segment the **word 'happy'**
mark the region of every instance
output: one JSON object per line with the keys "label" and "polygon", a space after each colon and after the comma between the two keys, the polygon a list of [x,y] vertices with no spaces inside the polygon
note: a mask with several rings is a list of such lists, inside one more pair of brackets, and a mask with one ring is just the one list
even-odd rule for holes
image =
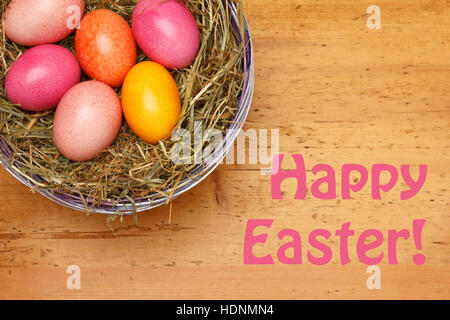
{"label": "word 'happy'", "polygon": [[[410,165],[401,165],[399,171],[395,166],[387,164],[374,164],[371,169],[371,193],[372,199],[381,200],[381,192],[389,192],[396,186],[400,176],[410,189],[402,191],[400,195],[401,200],[407,200],[413,197],[420,191],[424,184],[427,176],[427,165],[419,165],[419,176],[417,180],[413,179],[410,172]],[[300,200],[305,199],[307,191],[305,162],[302,154],[293,154],[292,156],[296,165],[296,170],[281,170],[281,165],[284,158],[284,154],[274,156],[273,160],[271,180],[271,187],[272,199],[277,200],[283,199],[281,189],[281,185],[283,181],[289,178],[295,178],[297,181],[297,189],[295,195],[295,199]],[[367,183],[369,179],[369,170],[363,166],[358,164],[344,164],[341,169],[341,187],[342,199],[346,200],[351,199],[351,192],[359,192]],[[312,167],[312,172],[315,176],[320,172],[326,173],[326,176],[316,179],[311,186],[311,192],[314,197],[318,199],[328,200],[337,198],[336,175],[335,170],[330,165],[324,164],[318,164]],[[354,184],[351,183],[351,173],[358,172],[361,178]],[[384,174],[389,174],[389,178],[386,183],[382,183],[381,179]],[[327,192],[321,191],[321,186],[327,184]]]}

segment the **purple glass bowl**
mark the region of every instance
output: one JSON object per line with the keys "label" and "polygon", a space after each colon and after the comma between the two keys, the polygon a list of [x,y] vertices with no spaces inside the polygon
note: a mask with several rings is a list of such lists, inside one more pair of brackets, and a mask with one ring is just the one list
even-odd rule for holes
{"label": "purple glass bowl", "polygon": [[[145,198],[132,199],[134,200],[124,199],[120,201],[111,202],[105,201],[92,207],[92,200],[69,194],[60,192],[52,192],[36,186],[41,180],[39,176],[33,176],[32,179],[24,176],[16,170],[15,166],[21,161],[16,160],[13,166],[10,161],[14,153],[0,134],[0,160],[5,169],[16,178],[31,189],[41,194],[49,199],[66,207],[80,211],[85,211],[107,214],[131,214],[155,208],[167,203],[169,197],[156,193]],[[243,89],[239,98],[237,111],[228,132],[224,140],[223,147],[221,151],[217,153],[204,164],[199,166],[192,172],[190,176],[182,180],[178,185],[172,195],[171,200],[194,187],[207,177],[223,160],[236,138],[245,121],[249,111],[253,95],[254,83],[254,61],[253,48],[250,31],[246,18],[245,20],[245,40],[246,44],[244,57],[243,70],[245,75]],[[238,16],[236,6],[232,1],[222,0],[227,3],[230,9],[233,26],[238,32]],[[172,193],[169,187],[167,194]]]}

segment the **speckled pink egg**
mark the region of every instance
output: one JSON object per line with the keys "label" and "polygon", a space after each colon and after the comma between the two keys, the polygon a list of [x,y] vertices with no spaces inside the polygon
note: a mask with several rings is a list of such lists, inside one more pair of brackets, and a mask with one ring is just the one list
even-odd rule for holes
{"label": "speckled pink egg", "polygon": [[135,38],[139,46],[146,55],[152,60],[170,69],[177,69],[187,67],[194,61],[199,49],[200,43],[200,36],[197,24],[192,14],[186,7],[182,1],[176,0],[141,0],[136,6],[133,12],[132,21],[132,27]]}
{"label": "speckled pink egg", "polygon": [[83,14],[85,5],[84,0],[12,0],[5,11],[5,32],[7,37],[11,40],[19,44],[26,46],[33,46],[43,44],[48,44],[57,42],[65,38],[71,34],[77,26]]}
{"label": "speckled pink egg", "polygon": [[113,89],[104,83],[97,81],[87,81],[78,84],[68,91],[59,104],[55,113],[53,133],[55,143],[59,151],[69,159],[76,161],[85,161],[93,159],[101,153],[111,145],[115,139],[120,129],[122,121],[122,110],[120,101],[117,95]]}
{"label": "speckled pink egg", "polygon": [[20,108],[31,111],[38,111],[49,110],[55,108],[65,93],[72,87],[80,81],[81,75],[81,68],[76,58],[72,52],[65,48],[57,45],[50,44],[33,47],[24,53],[13,63],[6,76],[5,83],[5,88],[7,96],[12,103],[18,104]]}

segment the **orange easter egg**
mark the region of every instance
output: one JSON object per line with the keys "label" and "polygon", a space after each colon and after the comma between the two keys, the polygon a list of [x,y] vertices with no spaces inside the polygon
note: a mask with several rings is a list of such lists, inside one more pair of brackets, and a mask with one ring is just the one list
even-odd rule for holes
{"label": "orange easter egg", "polygon": [[121,85],[128,72],[136,63],[136,44],[130,27],[126,21],[119,15],[111,10],[103,9],[97,9],[87,14],[82,20],[80,24],[80,29],[76,31],[75,42],[75,48],[81,67],[89,77],[105,83],[113,87],[117,87]]}
{"label": "orange easter egg", "polygon": [[169,137],[179,119],[181,112],[181,106],[180,97],[177,85],[171,74],[161,65],[155,62],[146,61],[138,64],[131,69],[126,77],[122,87],[122,104],[124,115],[129,126],[136,135],[146,142],[154,144]]}

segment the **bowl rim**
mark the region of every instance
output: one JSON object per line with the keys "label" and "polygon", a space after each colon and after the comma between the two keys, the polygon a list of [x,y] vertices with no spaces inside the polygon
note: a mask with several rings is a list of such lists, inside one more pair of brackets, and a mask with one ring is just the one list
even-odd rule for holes
{"label": "bowl rim", "polygon": [[[52,192],[46,189],[43,189],[36,186],[36,181],[19,173],[11,163],[7,159],[9,153],[12,157],[13,153],[1,134],[0,137],[0,161],[3,167],[13,176],[33,191],[31,192],[36,192],[53,201],[67,208],[73,209],[78,211],[111,215],[117,214],[128,215],[152,209],[166,204],[179,196],[195,187],[205,179],[221,164],[237,137],[247,118],[253,98],[254,88],[254,54],[253,45],[250,28],[247,19],[244,14],[246,51],[244,53],[244,86],[240,96],[237,112],[234,119],[232,127],[231,134],[227,134],[224,140],[224,146],[216,156],[203,167],[200,164],[195,171],[200,170],[198,175],[193,174],[181,181],[177,188],[170,197],[164,195],[160,195],[154,200],[149,197],[144,198],[137,203],[133,203],[129,200],[122,200],[114,202],[105,201],[97,206],[91,206],[86,204],[86,200],[81,197],[61,192]],[[226,1],[231,9],[231,17],[234,22],[238,21],[237,10],[236,4],[232,1],[228,0],[222,0]],[[40,179],[37,176],[33,178]]]}

